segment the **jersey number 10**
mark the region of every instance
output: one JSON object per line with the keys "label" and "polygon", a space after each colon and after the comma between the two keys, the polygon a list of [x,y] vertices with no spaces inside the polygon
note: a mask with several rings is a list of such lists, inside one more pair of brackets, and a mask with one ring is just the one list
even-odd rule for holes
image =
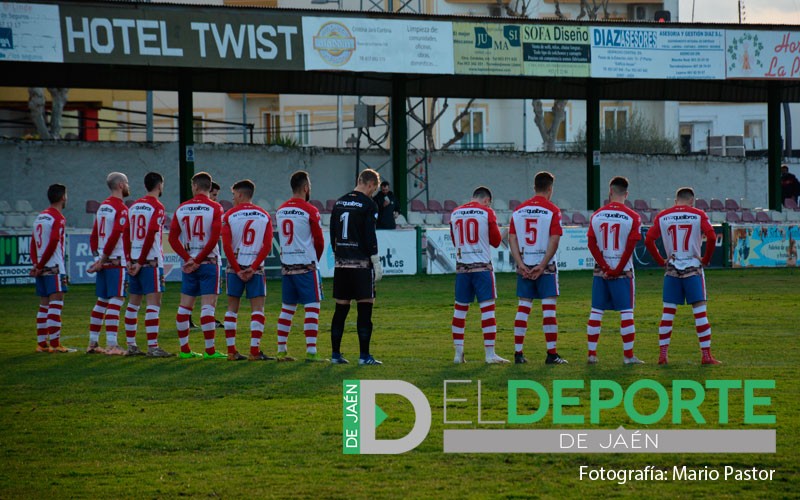
{"label": "jersey number 10", "polygon": [[456,230],[458,234],[459,245],[469,244],[472,245],[479,243],[479,236],[478,223],[477,219],[471,218],[465,219],[456,219],[455,224]]}

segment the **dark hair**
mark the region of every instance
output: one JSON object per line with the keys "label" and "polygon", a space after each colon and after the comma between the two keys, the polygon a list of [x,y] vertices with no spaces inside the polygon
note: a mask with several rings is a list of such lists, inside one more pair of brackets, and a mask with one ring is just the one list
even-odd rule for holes
{"label": "dark hair", "polygon": [[217,182],[213,181],[211,183],[211,191],[218,191],[222,188],[221,187]]}
{"label": "dark hair", "polygon": [[676,192],[676,199],[689,200],[695,197],[694,190],[690,187],[680,187]]}
{"label": "dark hair", "polygon": [[210,191],[213,185],[212,178],[210,174],[206,172],[200,172],[195,174],[192,178],[192,184],[202,191]]}
{"label": "dark hair", "polygon": [[51,204],[56,203],[62,199],[66,193],[67,189],[65,185],[61,184],[53,184],[48,187],[47,195],[48,199]]}
{"label": "dark hair", "polygon": [[159,173],[155,172],[150,172],[145,175],[144,180],[145,190],[149,192],[153,190],[160,184],[164,182],[163,176]]}
{"label": "dark hair", "polygon": [[473,198],[487,198],[492,199],[492,194],[491,190],[487,187],[483,186],[478,186],[473,192]]}
{"label": "dark hair", "polygon": [[628,179],[622,176],[616,176],[611,179],[609,186],[613,192],[619,195],[621,195],[627,192],[629,184]]}
{"label": "dark hair", "polygon": [[534,191],[538,193],[545,191],[553,185],[554,181],[554,176],[551,172],[543,171],[538,173],[537,173],[534,179]]}
{"label": "dark hair", "polygon": [[290,178],[290,185],[293,193],[298,193],[302,188],[310,183],[309,175],[306,171],[300,170],[293,173]]}
{"label": "dark hair", "polygon": [[384,180],[385,181],[381,182],[380,186],[381,188],[385,186],[387,187],[391,184],[389,182]]}
{"label": "dark hair", "polygon": [[248,198],[252,198],[255,192],[255,186],[254,182],[248,179],[237,181],[237,182],[233,184],[232,189],[235,191],[243,192]]}
{"label": "dark hair", "polygon": [[359,174],[358,178],[358,182],[362,184],[367,184],[371,182],[378,182],[380,178],[378,172],[372,169],[365,169]]}

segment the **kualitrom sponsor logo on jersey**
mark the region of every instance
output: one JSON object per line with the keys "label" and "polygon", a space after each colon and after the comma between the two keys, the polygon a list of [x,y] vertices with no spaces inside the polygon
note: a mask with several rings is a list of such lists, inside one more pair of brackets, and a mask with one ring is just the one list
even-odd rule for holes
{"label": "kualitrom sponsor logo on jersey", "polygon": [[598,217],[600,217],[608,219],[620,219],[629,220],[630,216],[624,213],[620,212],[602,212],[598,214]]}
{"label": "kualitrom sponsor logo on jersey", "polygon": [[337,207],[338,206],[347,207],[359,207],[359,208],[364,206],[363,203],[356,201],[346,201],[340,200],[336,202]]}
{"label": "kualitrom sponsor logo on jersey", "polygon": [[694,214],[686,214],[682,215],[672,215],[664,217],[666,220],[675,221],[691,220],[695,220],[699,218],[699,216]]}
{"label": "kualitrom sponsor logo on jersey", "polygon": [[278,211],[278,215],[285,216],[297,215],[298,216],[304,216],[308,214],[304,211],[299,209],[282,209]]}
{"label": "kualitrom sponsor logo on jersey", "polygon": [[182,207],[182,210],[193,212],[196,211],[211,211],[211,207],[210,207],[206,205],[193,205],[189,206],[186,206]]}

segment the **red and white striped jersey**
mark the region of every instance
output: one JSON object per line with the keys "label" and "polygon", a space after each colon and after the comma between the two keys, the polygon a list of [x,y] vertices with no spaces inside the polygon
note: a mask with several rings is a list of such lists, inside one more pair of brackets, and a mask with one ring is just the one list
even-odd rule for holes
{"label": "red and white striped jersey", "polygon": [[121,265],[125,265],[130,252],[130,235],[128,231],[128,209],[122,199],[112,196],[102,202],[97,211],[90,240],[91,250],[96,253],[105,255],[110,259],[119,259]]}
{"label": "red and white striped jersey", "polygon": [[58,267],[58,274],[65,274],[64,250],[65,218],[62,213],[53,208],[48,208],[39,214],[34,221],[30,248],[31,258],[34,265],[38,269]]}
{"label": "red and white striped jersey", "polygon": [[191,258],[199,264],[208,258],[214,258],[219,259],[220,255],[218,245],[221,229],[221,220],[223,212],[221,205],[213,201],[206,194],[198,194],[178,207],[171,222],[169,240],[172,247],[185,261]]}
{"label": "red and white striped jersey", "polygon": [[146,195],[135,202],[129,209],[131,245],[131,259],[142,264],[148,261],[156,260],[159,267],[163,266],[162,229],[165,218],[165,210],[163,204],[154,196]]}
{"label": "red and white striped jersey", "polygon": [[324,250],[324,238],[321,226],[320,216],[318,210],[308,202],[298,198],[291,198],[281,205],[277,211],[276,216],[277,226],[281,251],[281,264],[286,265],[299,265],[316,263]]}
{"label": "red and white striped jersey", "polygon": [[502,239],[497,223],[494,211],[490,208],[473,201],[457,208],[452,212],[450,226],[452,240],[456,249],[456,262],[462,264],[488,264],[492,263],[490,247],[498,247]]}
{"label": "red and white striped jersey", "polygon": [[[635,242],[641,239],[641,220],[638,214],[623,204],[615,202],[611,202],[594,212],[590,220],[588,235],[590,242],[594,241],[608,266],[613,270],[617,267],[628,245],[635,245]],[[627,271],[633,269],[633,260],[629,256],[621,271]]]}
{"label": "red and white striped jersey", "polygon": [[238,272],[242,266],[251,266],[257,269],[271,250],[273,234],[272,222],[267,212],[259,206],[249,203],[243,203],[232,208],[222,216],[222,240],[229,265]]}
{"label": "red and white striped jersey", "polygon": [[713,235],[714,231],[705,213],[697,208],[683,205],[678,205],[660,212],[657,217],[647,235],[647,240],[655,241],[661,236],[666,254],[666,260],[678,269],[701,266],[703,256],[701,252],[702,237],[704,233],[708,235]]}
{"label": "red and white striped jersey", "polygon": [[[535,196],[518,206],[512,214],[509,232],[509,238],[516,237],[522,259],[525,265],[531,267],[540,264],[547,251],[550,236],[563,234],[561,226],[561,213],[558,207],[542,196]],[[555,254],[547,264],[556,263]]]}

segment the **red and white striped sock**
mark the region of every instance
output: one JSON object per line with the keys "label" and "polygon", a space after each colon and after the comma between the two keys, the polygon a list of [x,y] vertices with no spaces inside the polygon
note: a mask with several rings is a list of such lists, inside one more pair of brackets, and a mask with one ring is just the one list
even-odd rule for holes
{"label": "red and white striped sock", "polygon": [[263,311],[252,311],[251,316],[251,334],[250,355],[257,356],[261,350],[260,345],[264,330],[265,318]]}
{"label": "red and white striped sock", "polygon": [[304,331],[306,343],[306,352],[309,354],[317,354],[317,339],[319,327],[320,302],[315,302],[304,305],[305,314],[304,327]]}
{"label": "red and white striped sock", "polygon": [[45,348],[47,347],[48,333],[49,330],[48,325],[48,306],[40,305],[39,306],[36,318],[37,343],[40,347]]}
{"label": "red and white striped sock", "polygon": [[126,341],[128,346],[137,346],[136,337],[138,321],[138,313],[141,305],[134,305],[129,303],[126,309],[125,316],[125,321]]}
{"label": "red and white striped sock", "polygon": [[159,324],[160,306],[152,305],[148,305],[146,309],[145,318],[145,326],[148,348],[154,348],[158,347]]}
{"label": "red and white striped sock", "polygon": [[236,352],[235,342],[236,338],[238,313],[228,310],[225,315],[224,320],[224,328],[228,355]]}
{"label": "red and white striped sock", "polygon": [[604,310],[593,308],[591,308],[590,316],[587,325],[587,340],[588,356],[597,356],[597,347],[601,331],[602,319],[604,314]]}
{"label": "red and white striped sock", "polygon": [[189,340],[190,318],[193,310],[179,305],[176,317],[176,325],[178,333],[179,343],[181,352],[187,353],[191,352],[189,344]]}
{"label": "red and white striped sock", "polygon": [[629,358],[634,356],[633,348],[634,348],[635,335],[634,312],[632,309],[620,311],[621,321],[621,325],[620,332],[623,344],[623,351],[624,357]]}
{"label": "red and white striped sock", "polygon": [[289,334],[291,329],[293,317],[297,308],[296,304],[290,305],[284,303],[281,307],[281,311],[277,323],[277,348],[278,352],[287,352],[287,346],[286,346]]}
{"label": "red and white striped sock", "polygon": [[663,308],[662,317],[659,328],[659,335],[660,357],[666,358],[671,339],[674,317],[677,310],[677,305],[670,303],[663,303]]}
{"label": "red and white striped sock", "polygon": [[104,299],[98,298],[94,307],[91,313],[90,320],[89,330],[90,344],[96,345],[99,341],[99,337],[108,305],[108,302]]}
{"label": "red and white striped sock", "polygon": [[520,299],[518,303],[518,307],[514,325],[515,354],[523,352],[524,342],[525,337],[528,325],[528,320],[532,306],[532,302],[526,299]]}
{"label": "red and white striped sock", "polygon": [[455,348],[463,348],[466,317],[469,309],[469,304],[457,302],[455,302],[452,323],[452,336]]}
{"label": "red and white striped sock", "polygon": [[495,300],[491,300],[479,303],[481,314],[481,325],[484,341],[484,346],[487,356],[491,356],[495,354],[494,352],[497,330],[495,312]]}
{"label": "red and white striped sock", "polygon": [[114,297],[109,300],[105,318],[107,345],[109,347],[118,346],[118,334],[121,310],[123,303],[123,299]]}
{"label": "red and white striped sock", "polygon": [[215,314],[215,306],[208,304],[202,306],[201,311],[201,328],[204,336],[205,344],[205,350],[206,354],[211,355],[215,354],[215,331],[216,327]]}
{"label": "red and white striped sock", "polygon": [[552,354],[557,354],[557,343],[558,329],[556,313],[556,299],[542,299],[542,308],[543,318],[542,322],[546,343],[547,353]]}
{"label": "red and white striped sock", "polygon": [[52,300],[49,304],[47,325],[48,323],[48,331],[50,339],[50,347],[58,347],[60,344],[60,337],[62,325],[62,317],[63,301]]}
{"label": "red and white striped sock", "polygon": [[711,333],[711,326],[707,318],[706,305],[704,305],[693,307],[693,312],[695,320],[695,326],[700,347],[704,358],[710,357]]}

